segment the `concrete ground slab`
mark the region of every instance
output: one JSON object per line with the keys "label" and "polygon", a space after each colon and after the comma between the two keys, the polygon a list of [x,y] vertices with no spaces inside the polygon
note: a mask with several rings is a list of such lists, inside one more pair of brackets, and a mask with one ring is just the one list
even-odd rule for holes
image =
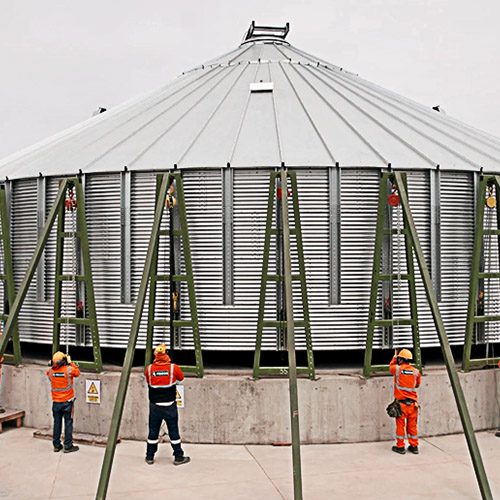
{"label": "concrete ground slab", "polygon": [[[313,500],[365,498],[385,500],[400,491],[397,478],[403,477],[409,486],[403,497],[411,499],[479,499],[480,495],[463,434],[422,439],[420,455],[398,455],[391,452],[391,441],[348,444],[302,445],[303,499]],[[174,495],[177,500],[207,499],[212,500],[293,500],[291,447],[280,447],[252,445],[205,445],[185,444],[185,451],[193,458],[191,463],[177,467],[173,466],[169,444],[161,444],[154,466],[144,463],[145,442],[124,441],[118,445],[108,495],[108,500],[159,500]],[[32,438],[33,429],[24,428],[18,429],[8,428],[0,437],[0,499],[32,500],[53,499],[89,500],[94,499],[104,452],[103,448],[82,445],[79,452],[70,454],[53,453],[51,442]],[[500,439],[495,437],[493,432],[483,432],[477,434],[494,497],[500,499]]]}

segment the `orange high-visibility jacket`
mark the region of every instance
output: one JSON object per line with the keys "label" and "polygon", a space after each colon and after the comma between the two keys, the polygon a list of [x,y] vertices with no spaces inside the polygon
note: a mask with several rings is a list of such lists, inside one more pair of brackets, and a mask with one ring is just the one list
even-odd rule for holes
{"label": "orange high-visibility jacket", "polygon": [[55,402],[67,402],[75,398],[74,387],[74,378],[80,376],[80,369],[73,363],[59,367],[51,367],[46,373],[51,383],[52,395],[52,400]]}
{"label": "orange high-visibility jacket", "polygon": [[167,354],[162,356],[157,356],[153,364],[148,365],[145,370],[145,374],[149,389],[149,400],[153,403],[170,403],[176,400],[176,382],[184,380],[184,375],[181,368],[170,361]]}
{"label": "orange high-visibility jacket", "polygon": [[406,362],[399,365],[397,363],[397,356],[394,356],[389,365],[390,373],[394,375],[394,397],[399,400],[410,399],[418,401],[417,387],[419,388],[421,381],[421,375],[418,369]]}

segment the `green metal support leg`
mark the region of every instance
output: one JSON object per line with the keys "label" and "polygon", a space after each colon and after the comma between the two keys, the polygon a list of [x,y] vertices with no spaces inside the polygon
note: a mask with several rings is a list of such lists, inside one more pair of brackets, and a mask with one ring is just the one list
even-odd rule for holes
{"label": "green metal support leg", "polygon": [[395,177],[399,190],[402,205],[408,224],[414,250],[427,297],[440,343],[449,378],[457,405],[469,450],[483,500],[493,499],[492,494],[484,467],[465,399],[458,376],[453,356],[448,340],[433,287],[431,278],[419,240],[416,228],[410,208],[407,193],[401,173],[395,172]]}
{"label": "green metal support leg", "polygon": [[[189,326],[192,331],[195,355],[195,365],[182,365],[183,372],[192,373],[199,377],[203,377],[204,371],[201,346],[195,289],[194,283],[188,226],[182,176],[178,171],[168,174],[168,187],[175,186],[176,206],[169,209],[171,218],[175,215],[179,216],[180,229],[159,231],[153,246],[153,260],[149,278],[150,282],[146,356],[146,364],[152,360],[153,335],[155,326],[169,326],[171,330]],[[155,313],[157,286],[159,280],[170,282],[170,292],[180,289],[180,283],[185,283],[188,291],[190,314],[190,320],[181,320],[180,313],[174,314],[172,306],[172,293],[169,293],[170,311],[170,318],[166,320],[159,320],[155,318]],[[161,244],[160,236],[168,237],[171,242],[171,251],[174,246],[173,238],[181,238],[185,274],[172,272],[173,267],[168,274],[158,275],[158,256]],[[159,187],[162,181],[161,174],[157,179],[157,201],[159,198]],[[169,345],[170,349],[174,349],[176,345]]]}
{"label": "green metal support leg", "polygon": [[[411,325],[412,340],[415,356],[415,365],[422,371],[422,362],[418,324],[418,315],[415,272],[413,258],[413,248],[409,228],[408,219],[403,211],[402,216],[402,225],[400,229],[404,238],[406,273],[393,274],[391,261],[388,271],[384,273],[381,268],[384,239],[391,239],[395,233],[399,239],[398,229],[392,229],[391,224],[386,224],[386,218],[388,214],[388,185],[398,187],[394,173],[384,172],[381,176],[378,205],[372,278],[370,296],[370,302],[363,372],[364,376],[368,377],[377,372],[389,372],[389,364],[379,365],[372,365],[373,346],[375,327],[390,328],[400,325]],[[377,312],[379,308],[379,287],[381,283],[393,282],[398,279],[406,281],[408,285],[410,313],[410,318],[397,319],[392,316],[393,304],[392,286],[389,298],[390,318],[377,319]],[[406,190],[406,176],[402,175],[402,179]],[[383,302],[387,299],[382,297]]]}
{"label": "green metal support leg", "polygon": [[[68,331],[69,324],[89,329],[92,341],[93,362],[83,361],[78,361],[79,367],[98,372],[102,372],[102,359],[100,347],[91,264],[86,220],[85,215],[85,197],[82,182],[79,177],[62,180],[60,185],[65,188],[65,199],[59,204],[58,211],[55,275],[54,310],[53,343],[53,351],[61,350],[61,325],[66,325],[66,337],[69,333]],[[63,283],[74,282],[84,282],[85,290],[85,295],[82,299],[82,310],[81,317],[77,317],[77,297],[75,292],[74,303],[70,304],[70,310],[75,311],[74,315],[61,316],[62,294]],[[64,250],[64,243],[67,238],[73,239],[75,247],[73,251],[77,254],[76,248],[80,248],[82,262],[82,271],[79,275],[75,267],[69,274],[63,274]],[[67,232],[65,228],[65,219],[67,210],[65,206],[68,190],[73,190],[73,188],[77,206],[73,207],[76,227]],[[73,259],[78,260],[80,255],[74,255]],[[80,245],[75,245],[78,238]]]}
{"label": "green metal support leg", "polygon": [[104,457],[96,496],[96,500],[104,500],[106,497],[115,451],[120,426],[136,347],[146,296],[154,261],[155,242],[158,238],[164,210],[164,205],[168,187],[169,174],[163,174],[156,206],[152,230],[142,277],[139,290],[128,344],[122,369],[108,436],[108,440]]}
{"label": "green metal support leg", "polygon": [[[500,273],[491,273],[489,269],[484,269],[481,273],[481,265],[485,234],[489,238],[496,236],[500,241],[500,177],[493,175],[483,175],[480,180],[477,196],[474,245],[469,292],[468,310],[462,364],[462,369],[467,372],[472,368],[481,368],[488,365],[496,366],[500,357],[486,357],[482,359],[472,358],[472,346],[476,328],[485,328],[486,322],[491,320],[500,321],[500,317],[485,315],[485,305],[491,298],[480,289],[480,283],[487,279],[500,278]],[[496,229],[484,229],[484,223],[485,210],[496,210]],[[491,208],[486,207],[486,198],[489,188],[495,189],[496,206]],[[496,258],[500,265],[500,256],[496,255]],[[489,260],[486,255],[484,261]],[[487,250],[491,252],[491,247]]]}
{"label": "green metal support leg", "polygon": [[[292,281],[300,281],[301,295],[303,310],[303,320],[294,321],[294,327],[304,327],[307,353],[307,367],[296,367],[297,374],[307,374],[310,379],[315,379],[314,359],[310,321],[303,246],[297,180],[295,172],[285,170],[285,183],[281,178],[281,172],[271,172],[268,195],[265,238],[264,242],[263,257],[257,326],[256,344],[254,357],[253,378],[257,379],[263,376],[288,376],[288,367],[261,367],[260,363],[264,328],[272,328],[287,332],[287,322],[282,317],[275,320],[266,320],[264,316],[265,312],[266,294],[268,282],[284,283],[284,275],[276,274],[269,274],[269,263],[271,244],[271,236],[276,235],[284,241],[283,229],[279,227],[273,228],[275,203],[278,189],[275,182],[280,178],[281,206],[288,195],[287,179],[290,179],[291,193],[295,227],[289,229],[289,236],[295,236],[297,251],[297,258],[299,266],[299,274],[291,276]],[[277,202],[276,211],[280,210]]]}
{"label": "green metal support leg", "polygon": [[[282,201],[283,241],[284,253],[284,280],[286,313],[287,335],[288,364],[290,403],[291,430],[294,495],[294,500],[302,500],[302,484],[300,442],[299,409],[298,402],[297,371],[295,349],[295,336],[294,329],[295,325],[293,307],[292,270],[291,265],[290,232],[288,213],[287,180],[287,171],[282,167],[280,174],[283,192]],[[296,231],[301,229],[297,229],[297,223],[298,207],[297,209],[295,223]],[[292,186],[296,187],[296,181],[294,186],[292,181]]]}
{"label": "green metal support leg", "polygon": [[[0,280],[4,282],[4,300],[8,306],[9,310],[15,299],[15,287],[12,256],[10,231],[9,214],[7,201],[6,188],[5,184],[0,184],[0,205],[1,233],[3,253],[3,275]],[[18,367],[22,361],[19,331],[17,321],[16,320],[12,336],[12,342],[13,354],[4,356],[7,362],[11,362]],[[8,317],[9,311],[5,310],[1,316],[1,321],[5,324]]]}

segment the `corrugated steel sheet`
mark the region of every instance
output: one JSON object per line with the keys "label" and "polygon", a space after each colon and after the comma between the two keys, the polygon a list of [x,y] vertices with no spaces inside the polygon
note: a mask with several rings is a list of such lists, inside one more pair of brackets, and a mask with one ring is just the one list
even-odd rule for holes
{"label": "corrugated steel sheet", "polygon": [[[356,75],[304,52],[283,41],[255,41],[242,44],[238,49],[185,73],[172,82],[149,94],[105,112],[51,138],[8,157],[0,162],[0,176],[12,179],[37,176],[41,172],[47,176],[76,174],[80,168],[85,173],[120,171],[125,165],[134,170],[170,169],[175,162],[181,168],[222,167],[229,161],[233,166],[245,168],[279,166],[283,160],[289,166],[313,167],[329,166],[339,162],[342,167],[383,166],[390,162],[397,168],[434,168],[438,163],[442,169],[500,171],[500,139],[463,124],[449,117],[368,82]],[[249,85],[256,82],[272,82],[273,91],[252,92]]]}

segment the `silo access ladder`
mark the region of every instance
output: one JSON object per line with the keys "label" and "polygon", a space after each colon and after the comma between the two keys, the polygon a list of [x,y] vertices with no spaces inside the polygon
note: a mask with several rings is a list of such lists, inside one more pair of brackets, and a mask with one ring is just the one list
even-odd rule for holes
{"label": "silo access ladder", "polygon": [[[422,367],[418,322],[416,287],[412,238],[409,229],[407,217],[402,209],[398,186],[395,175],[389,172],[384,172],[381,177],[379,195],[373,267],[368,325],[363,374],[366,378],[377,372],[386,372],[390,369],[388,365],[372,365],[372,356],[375,328],[382,328],[382,348],[394,348],[394,329],[403,326],[411,326],[414,355],[414,363],[421,371]],[[404,294],[402,285],[403,281],[407,282],[410,317],[402,318],[394,318],[394,297],[398,299],[398,307]],[[396,236],[396,273],[393,268],[393,236]],[[406,269],[402,273],[402,238],[404,238],[404,246]],[[396,229],[392,225],[394,210],[396,211]],[[401,175],[406,191],[406,175]],[[380,284],[382,303],[380,307],[379,303],[379,294]],[[381,308],[382,318],[377,320],[377,314]],[[394,291],[393,282],[397,283],[396,295]]]}
{"label": "silo access ladder", "polygon": [[[285,170],[285,178],[288,184],[283,187],[280,171],[272,172],[270,176],[265,234],[259,303],[256,342],[253,371],[253,378],[257,379],[265,375],[278,376],[288,376],[288,367],[261,367],[260,363],[264,328],[272,328],[277,330],[277,350],[287,351],[287,326],[286,315],[284,257],[284,246],[283,242],[284,234],[282,211],[282,197],[286,196],[292,199],[294,223],[294,227],[289,228],[290,235],[295,237],[298,269],[298,273],[291,275],[292,282],[300,283],[303,314],[303,320],[294,320],[294,327],[304,328],[307,357],[307,367],[297,367],[297,374],[307,374],[310,379],[315,379],[315,372],[309,310],[303,247],[296,172]],[[266,292],[268,282],[276,282],[277,318],[272,320],[265,318]],[[276,236],[276,274],[269,273],[269,263],[271,251],[271,236]],[[276,227],[273,227],[273,218],[276,222]]]}
{"label": "silo access ladder", "polygon": [[[152,258],[152,264],[149,276],[149,302],[146,353],[146,365],[152,361],[153,342],[159,338],[154,335],[155,327],[169,328],[169,352],[183,348],[182,328],[191,328],[195,355],[195,365],[180,365],[184,372],[194,373],[199,377],[203,377],[204,370],[202,356],[195,289],[193,275],[190,244],[182,177],[181,172],[175,171],[168,174],[168,189],[161,203],[163,207],[162,218],[168,210],[168,229],[159,229],[158,234],[152,236],[154,244]],[[156,314],[158,287],[158,282],[169,282],[168,302],[169,308],[169,319],[157,319]],[[160,254],[160,246],[167,244],[159,240],[168,238],[169,254],[169,274],[158,274],[158,261]],[[190,314],[190,319],[181,319],[182,289],[182,283],[186,283]],[[156,188],[156,203],[158,206],[160,195],[160,189],[163,176],[158,174]],[[184,260],[184,272],[182,272],[181,253]],[[165,335],[163,334],[160,341],[165,342]]]}
{"label": "silo access ladder", "polygon": [[[474,245],[470,284],[467,320],[462,365],[463,371],[468,371],[472,368],[481,368],[485,366],[496,366],[500,358],[495,355],[491,337],[498,342],[499,334],[498,325],[500,321],[499,299],[500,289],[499,283],[500,277],[500,209],[499,199],[500,187],[500,176],[494,175],[482,175],[480,179],[477,196]],[[484,358],[472,358],[472,348],[473,340],[476,345],[485,344],[486,353]],[[493,248],[494,242],[493,237],[496,237],[497,249]],[[495,262],[492,261],[494,251],[496,253]],[[492,224],[495,218],[497,223]],[[492,280],[497,280],[496,285]],[[490,347],[492,351],[490,357]]]}

